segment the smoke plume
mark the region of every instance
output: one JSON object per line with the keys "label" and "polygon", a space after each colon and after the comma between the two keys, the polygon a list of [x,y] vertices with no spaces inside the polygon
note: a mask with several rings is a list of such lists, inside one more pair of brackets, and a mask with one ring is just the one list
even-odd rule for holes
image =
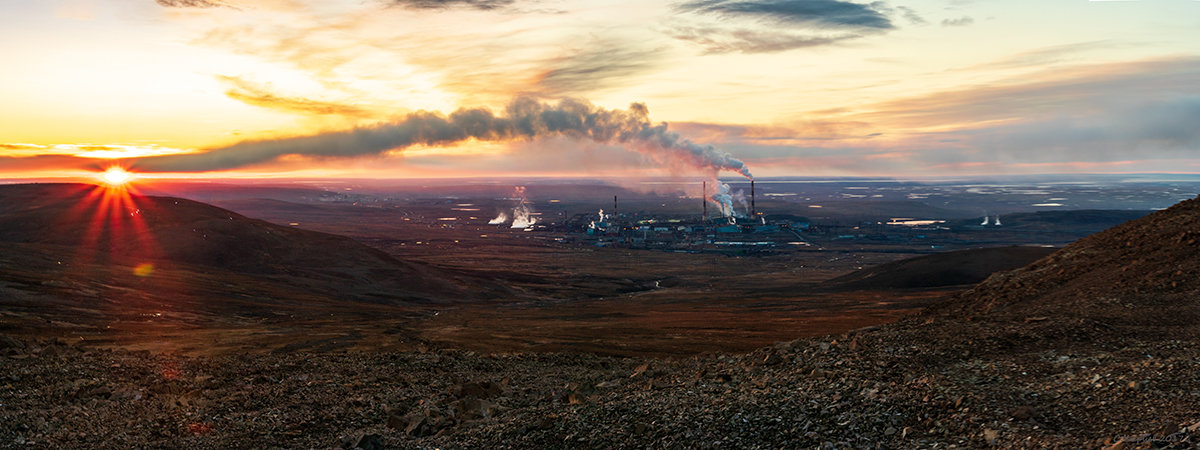
{"label": "smoke plume", "polygon": [[[537,219],[534,215],[534,212],[528,201],[526,194],[526,190],[524,186],[516,186],[514,189],[514,197],[516,203],[513,207],[511,218],[511,228],[527,228],[537,223]],[[510,215],[505,211],[501,211],[495,218],[488,222],[491,225],[502,225],[510,220]]]}
{"label": "smoke plume", "polygon": [[347,130],[283,139],[247,141],[199,153],[142,158],[135,163],[138,170],[153,172],[197,172],[230,169],[268,162],[287,155],[303,155],[317,157],[350,157],[380,154],[419,145],[433,146],[450,145],[471,139],[483,141],[502,141],[560,136],[606,144],[618,144],[643,154],[661,165],[705,171],[714,176],[725,169],[750,178],[751,174],[743,162],[730,154],[708,145],[696,144],[669,130],[666,123],[651,123],[645,104],[635,103],[625,110],[599,108],[583,100],[565,99],[553,104],[526,97],[518,97],[509,104],[500,116],[487,109],[460,109],[448,115],[425,111],[414,112],[397,121]]}
{"label": "smoke plume", "polygon": [[496,217],[488,222],[489,225],[498,225],[506,223],[509,219],[507,212],[501,211]]}
{"label": "smoke plume", "polygon": [[717,192],[711,196],[711,200],[718,204],[722,215],[722,217],[734,219],[733,198],[730,186],[724,183],[719,183]]}

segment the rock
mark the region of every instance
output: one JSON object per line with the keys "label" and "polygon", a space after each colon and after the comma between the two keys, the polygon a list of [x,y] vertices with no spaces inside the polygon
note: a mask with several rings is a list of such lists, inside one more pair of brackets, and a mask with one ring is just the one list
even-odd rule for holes
{"label": "rock", "polygon": [[348,450],[382,450],[386,448],[383,443],[382,436],[375,434],[364,434],[360,433],[346,436],[341,439],[341,448]]}
{"label": "rock", "polygon": [[453,420],[435,409],[428,409],[428,410],[411,413],[406,417],[407,425],[404,432],[410,436],[421,437],[431,436],[453,425]]}
{"label": "rock", "polygon": [[1015,408],[1010,412],[1010,416],[1015,420],[1022,421],[1029,420],[1035,416],[1035,412],[1032,407],[1026,406],[1020,406]]}
{"label": "rock", "polygon": [[1178,423],[1172,422],[1160,427],[1157,431],[1157,436],[1169,436],[1176,433],[1180,431],[1180,427]]}
{"label": "rock", "polygon": [[454,385],[449,388],[449,393],[456,398],[474,397],[479,398],[491,398],[503,392],[503,385],[489,381],[475,382]]}
{"label": "rock", "polygon": [[555,422],[552,417],[546,416],[537,419],[525,427],[525,432],[527,433],[532,431],[541,430],[548,430],[553,428]]}
{"label": "rock", "polygon": [[640,376],[644,373],[649,369],[649,363],[644,363],[636,368],[630,378],[636,378]]}
{"label": "rock", "polygon": [[454,403],[456,416],[466,420],[483,419],[491,418],[496,416],[498,408],[496,404],[488,401],[476,398],[467,398]]}
{"label": "rock", "polygon": [[578,405],[583,403],[584,399],[583,395],[574,391],[572,391],[567,394],[567,403],[571,405]]}
{"label": "rock", "polygon": [[21,350],[25,348],[25,343],[14,338],[10,336],[0,336],[0,349],[12,349]]}
{"label": "rock", "polygon": [[762,361],[762,365],[769,366],[778,364],[784,361],[776,352],[771,352],[766,355]]}
{"label": "rock", "polygon": [[116,389],[109,395],[109,399],[113,401],[138,401],[144,398],[146,396],[141,389],[127,386]]}
{"label": "rock", "polygon": [[409,422],[408,418],[395,412],[392,412],[388,414],[386,421],[386,427],[393,429],[403,429],[407,427]]}
{"label": "rock", "polygon": [[999,432],[997,430],[989,429],[985,429],[983,432],[984,439],[988,442],[989,445],[994,445],[999,436]]}

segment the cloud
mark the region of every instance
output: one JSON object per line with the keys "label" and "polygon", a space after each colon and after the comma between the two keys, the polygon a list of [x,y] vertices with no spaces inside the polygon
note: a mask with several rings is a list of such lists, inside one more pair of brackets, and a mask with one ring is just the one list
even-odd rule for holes
{"label": "cloud", "polygon": [[234,7],[222,1],[216,0],[155,0],[157,4],[164,7],[177,8],[212,8],[219,7],[234,8]]}
{"label": "cloud", "polygon": [[599,40],[590,43],[583,48],[561,57],[549,59],[540,64],[548,67],[539,78],[532,90],[546,95],[557,96],[586,93],[610,86],[659,66],[664,61],[663,50],[654,48],[641,48],[635,45],[610,41]]}
{"label": "cloud", "polygon": [[387,4],[399,6],[411,9],[423,9],[428,10],[458,8],[458,7],[482,10],[492,10],[508,8],[514,4],[517,0],[387,0]]}
{"label": "cloud", "polygon": [[928,22],[914,10],[911,8],[904,6],[897,6],[896,8],[906,20],[915,25],[924,25]]}
{"label": "cloud", "polygon": [[311,115],[335,115],[364,118],[373,116],[372,112],[366,109],[343,103],[329,102],[299,97],[282,96],[274,93],[267,87],[255,84],[238,77],[217,75],[217,79],[231,86],[225,93],[229,97],[250,105],[292,113]]}
{"label": "cloud", "polygon": [[875,8],[875,4],[868,5],[835,0],[694,0],[682,4],[677,7],[683,11],[714,15],[726,18],[739,18],[746,17],[762,19],[788,25],[797,25],[812,28],[844,28],[859,29],[863,28],[885,30],[894,28],[890,19]]}
{"label": "cloud", "polygon": [[673,123],[674,130],[735,153],[759,172],[790,173],[897,174],[955,170],[983,173],[1009,173],[1066,171],[1171,171],[1200,165],[1200,93],[1200,57],[1051,68],[1039,73],[865,106],[860,110],[832,110],[812,113],[803,120],[771,125],[750,125],[699,123]]}
{"label": "cloud", "polygon": [[555,104],[543,103],[529,97],[518,97],[509,104],[502,116],[485,109],[460,109],[448,115],[425,111],[411,113],[401,120],[348,130],[282,139],[247,141],[201,153],[137,159],[134,167],[140,171],[197,172],[231,169],[269,162],[291,155],[316,158],[348,158],[396,152],[418,145],[433,147],[450,146],[473,140],[485,142],[500,142],[562,137],[608,145],[619,145],[642,154],[661,165],[704,173],[714,177],[720,171],[730,171],[749,177],[751,173],[741,160],[712,146],[697,144],[668,129],[667,123],[651,123],[645,105],[635,103],[625,110],[612,110],[596,107],[582,100],[564,99]]}
{"label": "cloud", "polygon": [[[657,33],[640,29],[588,33],[578,30],[547,29],[547,20],[561,20],[540,14],[520,14],[507,18],[503,24],[474,27],[441,27],[439,23],[457,23],[450,13],[424,19],[399,8],[378,8],[362,14],[322,17],[311,11],[293,11],[252,23],[224,23],[208,29],[194,42],[296,68],[326,89],[366,103],[378,111],[386,103],[437,107],[448,103],[502,105],[518,93],[554,98],[569,96],[589,96],[671,63],[673,47],[654,41]],[[547,33],[553,33],[554,40],[546,40]]]}
{"label": "cloud", "polygon": [[704,48],[706,53],[717,54],[738,52],[743,53],[771,53],[803,48],[831,45],[841,41],[859,38],[862,35],[852,34],[844,34],[832,36],[815,36],[785,32],[764,31],[749,29],[725,29],[709,27],[705,28],[678,28],[672,31],[672,37],[697,44]]}
{"label": "cloud", "polygon": [[968,26],[974,24],[974,18],[967,16],[962,17],[953,19],[944,19],[940,24],[945,27],[956,26]]}
{"label": "cloud", "polygon": [[[1157,170],[1171,170],[1169,165],[1153,163],[1197,156],[1200,145],[1200,103],[1200,87],[1193,81],[1200,78],[1200,58],[1179,58],[1112,64],[1103,64],[1055,68],[998,82],[939,92],[923,96],[897,100],[866,107],[864,112],[850,113],[832,111],[826,116],[812,119],[822,123],[844,123],[842,136],[882,129],[887,149],[912,152],[914,156],[898,163],[897,170],[929,170],[943,164],[971,164],[997,171],[1039,167],[1019,164],[1059,164],[1063,167],[1108,167],[1095,164],[1136,159]],[[821,145],[837,147],[862,147],[862,141],[837,139]],[[742,154],[757,165],[753,152]]]}
{"label": "cloud", "polygon": [[[826,46],[892,30],[895,26],[890,17],[898,11],[881,2],[863,4],[833,0],[764,0],[748,1],[726,0],[694,0],[677,5],[676,9],[681,12],[722,19],[720,23],[703,25],[675,25],[667,33],[674,38],[700,45],[707,53],[772,53],[802,48]],[[905,17],[924,22],[911,8],[900,10]]]}
{"label": "cloud", "polygon": [[1048,65],[1060,63],[1077,57],[1081,54],[1092,51],[1117,48],[1130,45],[1111,41],[1099,41],[1083,42],[1040,48],[1014,54],[992,62],[966,67],[962,70],[985,70],[1031,68],[1043,68]]}

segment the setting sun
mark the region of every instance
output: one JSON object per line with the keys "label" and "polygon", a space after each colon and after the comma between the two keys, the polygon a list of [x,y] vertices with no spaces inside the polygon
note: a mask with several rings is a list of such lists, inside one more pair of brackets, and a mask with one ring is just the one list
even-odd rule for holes
{"label": "setting sun", "polygon": [[132,176],[130,173],[119,167],[112,167],[102,174],[104,181],[112,185],[122,185],[129,181]]}

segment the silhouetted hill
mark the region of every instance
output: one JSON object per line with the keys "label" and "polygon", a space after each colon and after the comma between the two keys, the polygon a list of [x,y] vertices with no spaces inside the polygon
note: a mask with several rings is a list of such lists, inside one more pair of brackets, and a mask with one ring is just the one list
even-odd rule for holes
{"label": "silhouetted hill", "polygon": [[922,256],[884,264],[858,271],[826,281],[823,285],[829,289],[842,290],[877,290],[923,288],[962,285],[979,283],[995,272],[1010,270],[1024,266],[1054,252],[1054,248],[1021,246],[1004,247],[962,250]]}
{"label": "silhouetted hill", "polygon": [[82,184],[34,184],[0,186],[0,241],[55,254],[64,262],[77,265],[131,265],[151,263],[160,268],[203,266],[207,270],[292,280],[286,282],[349,296],[366,295],[379,300],[451,301],[477,296],[451,274],[400,260],[346,237],[272,224],[199,202],[179,198],[132,195],[124,191]]}

